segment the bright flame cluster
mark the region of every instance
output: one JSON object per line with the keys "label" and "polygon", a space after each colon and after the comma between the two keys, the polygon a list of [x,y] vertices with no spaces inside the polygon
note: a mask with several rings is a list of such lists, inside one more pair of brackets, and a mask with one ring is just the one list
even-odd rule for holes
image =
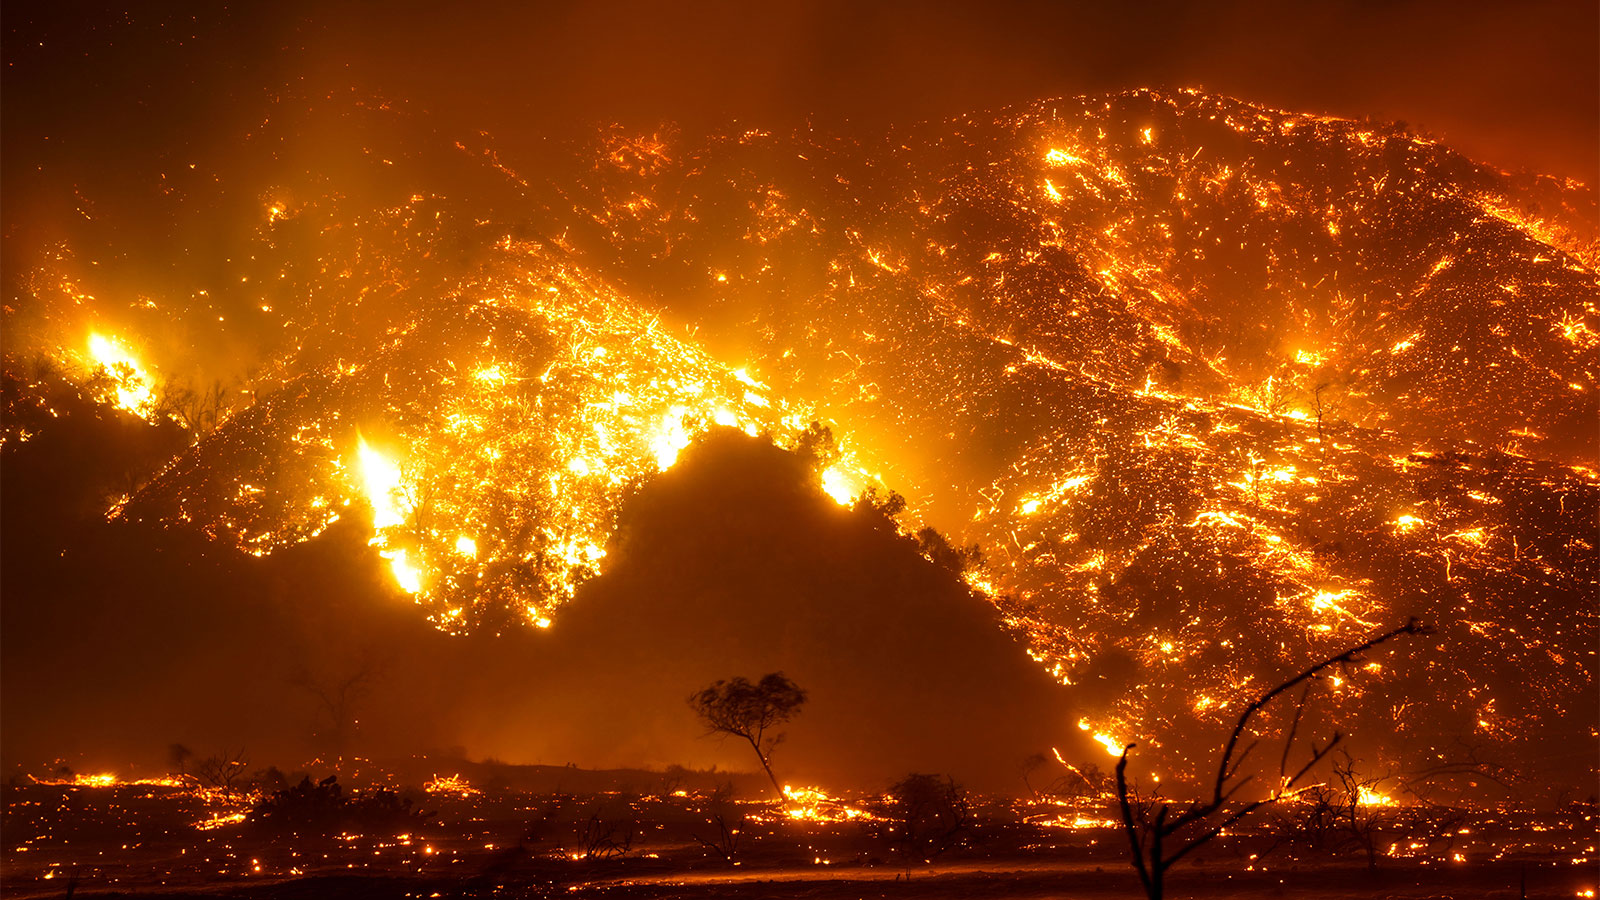
{"label": "bright flame cluster", "polygon": [[156,401],[151,376],[121,340],[115,337],[92,333],[87,341],[88,355],[94,366],[105,371],[111,382],[110,389],[114,404],[143,418],[154,414]]}

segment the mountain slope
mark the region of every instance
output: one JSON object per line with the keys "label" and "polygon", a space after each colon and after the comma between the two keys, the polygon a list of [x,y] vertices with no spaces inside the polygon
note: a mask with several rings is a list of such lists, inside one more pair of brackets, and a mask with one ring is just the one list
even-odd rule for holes
{"label": "mountain slope", "polygon": [[[1246,699],[1285,674],[1412,614],[1436,627],[1435,637],[1372,669],[1340,675],[1314,724],[1357,729],[1377,764],[1413,769],[1442,755],[1533,759],[1556,782],[1592,763],[1594,666],[1600,294],[1593,187],[1490,169],[1400,128],[1276,111],[1206,94],[1141,92],[1051,101],[865,136],[747,131],[696,137],[605,128],[580,141],[452,138],[405,110],[322,98],[282,101],[239,158],[218,159],[217,196],[191,204],[235,229],[219,274],[189,273],[196,297],[165,314],[183,323],[245,308],[266,364],[233,415],[119,508],[128,519],[192,523],[254,552],[271,552],[371,508],[376,549],[435,623],[453,632],[560,624],[562,606],[599,570],[625,494],[669,469],[692,437],[719,424],[792,442],[813,419],[830,423],[843,453],[819,475],[838,500],[883,483],[908,496],[907,529],[927,524],[986,549],[988,568],[972,573],[1051,676],[1079,687],[1090,733],[1151,743],[1162,764],[1186,770]],[[79,328],[84,291],[69,258],[32,282],[38,330]],[[249,228],[232,217],[253,202]]]}

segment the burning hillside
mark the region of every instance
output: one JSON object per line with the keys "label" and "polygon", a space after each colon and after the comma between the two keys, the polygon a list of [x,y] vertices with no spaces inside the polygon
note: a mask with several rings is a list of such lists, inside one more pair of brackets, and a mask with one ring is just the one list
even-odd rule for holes
{"label": "burning hillside", "polygon": [[[1040,666],[1076,691],[1084,729],[1110,747],[1155,741],[1161,766],[1187,772],[1249,696],[1379,626],[1417,615],[1437,630],[1414,654],[1333,679],[1328,723],[1367,735],[1374,764],[1412,772],[1440,762],[1536,760],[1553,772],[1590,765],[1594,743],[1596,434],[1600,302],[1595,191],[1588,185],[1494,171],[1400,128],[1275,111],[1208,94],[1140,92],[1056,101],[896,129],[876,138],[747,130],[698,138],[606,128],[585,141],[498,145],[490,135],[441,135],[421,116],[384,104],[283,98],[228,156],[197,161],[212,181],[165,175],[150,217],[175,236],[217,222],[216,252],[201,265],[168,258],[169,291],[118,254],[118,222],[86,224],[37,264],[11,320],[30,336],[6,347],[15,378],[41,349],[104,400],[156,421],[184,419],[195,442],[109,511],[115,518],[193,528],[248,553],[265,554],[313,537],[341,518],[371,518],[371,547],[434,625],[455,633],[552,626],[605,562],[620,502],[711,427],[730,427],[823,454],[822,486],[844,505],[872,487],[906,496],[905,529],[930,525],[986,555],[965,577],[990,597]],[[262,366],[232,392],[180,392],[186,372],[216,373],[217,343],[245,345]],[[7,415],[6,446],[30,439],[28,415]]]}

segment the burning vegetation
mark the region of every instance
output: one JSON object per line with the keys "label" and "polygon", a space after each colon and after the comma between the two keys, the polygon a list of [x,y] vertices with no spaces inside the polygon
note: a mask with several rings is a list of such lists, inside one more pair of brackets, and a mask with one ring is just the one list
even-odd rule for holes
{"label": "burning vegetation", "polygon": [[[762,841],[807,849],[816,867],[847,856],[827,835],[866,828],[908,867],[1000,829],[1034,847],[1058,832],[1097,835],[1079,848],[1120,842],[1113,784],[1097,769],[1115,759],[1123,820],[1133,822],[1125,748],[1136,743],[1150,784],[1201,784],[1219,733],[1284,676],[1412,616],[1432,629],[1409,653],[1331,665],[1292,726],[1354,735],[1338,784],[1276,786],[1284,824],[1235,835],[1244,849],[1337,833],[1377,857],[1429,851],[1446,828],[1384,821],[1386,778],[1466,805],[1487,776],[1535,759],[1550,794],[1573,772],[1593,774],[1597,559],[1600,279],[1594,187],[1497,171],[1401,127],[1284,112],[1201,92],[1136,92],[1048,101],[857,136],[741,130],[699,137],[607,127],[582,140],[501,146],[490,134],[443,138],[416,114],[384,102],[284,96],[204,184],[156,200],[166,213],[210,212],[243,194],[257,198],[246,224],[229,220],[224,253],[158,291],[85,230],[39,259],[8,322],[3,452],[22,453],[70,398],[181,436],[157,468],[110,493],[107,520],[182,531],[260,558],[306,543],[353,519],[402,600],[451,636],[554,629],[607,569],[623,504],[706,436],[730,429],[796,451],[820,490],[842,507],[879,513],[992,606],[1028,656],[1071,695],[1097,760],[1040,755],[1056,786],[1018,804],[969,798],[952,779],[912,773],[885,796],[843,798],[780,782],[767,738],[807,697],[791,682],[779,711],[719,723],[720,681],[693,702],[710,727],[746,739],[780,795],[760,804],[709,789],[545,802],[435,772],[417,797],[446,811],[436,823],[397,794],[343,795],[334,780],[222,799],[188,783],[77,776],[27,786],[7,810],[105,791],[181,792],[218,873],[296,875],[368,852],[432,877],[445,857],[512,869],[534,860],[640,859],[651,815],[677,836],[654,854],[693,847],[732,865]],[[240,857],[228,837],[273,820],[335,833],[320,859]],[[1449,837],[1448,853],[1504,853],[1461,839],[1508,810],[1483,805]],[[329,155],[314,170],[280,158],[271,147],[316,134]],[[222,339],[251,346],[251,370],[226,372],[207,349]],[[1563,832],[1562,851],[1591,857],[1593,845]],[[131,793],[104,815],[144,815]],[[1214,813],[1233,828],[1219,783]],[[536,816],[548,833],[511,833]]]}
{"label": "burning vegetation", "polygon": [[[1592,742],[1593,635],[1597,310],[1592,189],[1576,183],[1500,173],[1396,128],[1280,112],[1201,93],[1135,93],[1063,100],[898,129],[879,141],[753,131],[688,139],[612,129],[547,155],[534,178],[489,144],[413,139],[409,115],[359,103],[337,133],[358,156],[384,154],[378,185],[362,195],[316,190],[307,173],[275,166],[227,298],[250,303],[267,362],[230,396],[223,415],[110,515],[192,528],[257,555],[310,539],[343,517],[371,518],[371,545],[426,617],[450,633],[550,626],[582,582],[602,571],[619,500],[712,426],[804,443],[812,421],[830,426],[820,483],[841,504],[888,484],[909,499],[902,527],[933,525],[984,553],[964,576],[997,604],[1042,666],[1084,698],[1084,727],[1112,752],[1137,738],[1174,768],[1189,737],[1217,728],[1270,675],[1410,614],[1439,628],[1437,649],[1335,684],[1340,720],[1396,723],[1385,758],[1409,768],[1462,740],[1486,748]],[[88,335],[44,328],[62,348],[54,364],[85,379],[93,395],[138,415],[179,420],[152,373],[141,340],[103,326],[130,313],[96,297],[143,290],[54,261],[32,279],[31,300],[46,322],[100,321]],[[8,444],[39,427],[15,346]],[[328,106],[284,100],[268,134],[327,127]],[[199,281],[165,316],[178,323],[223,299]],[[381,200],[405,183],[430,185],[389,206]]]}

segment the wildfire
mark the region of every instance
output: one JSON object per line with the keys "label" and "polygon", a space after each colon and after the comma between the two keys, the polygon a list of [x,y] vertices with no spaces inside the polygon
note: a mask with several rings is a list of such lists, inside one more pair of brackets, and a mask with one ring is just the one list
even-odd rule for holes
{"label": "wildfire", "polygon": [[784,809],[784,815],[791,820],[813,822],[841,822],[875,819],[872,813],[831,796],[819,788],[811,787],[793,787],[785,785],[782,792],[788,804]]}
{"label": "wildfire", "polygon": [[[1110,756],[1120,758],[1127,744],[1102,731],[1096,731],[1090,736],[1103,747]],[[1086,720],[1080,719],[1077,724],[1078,729],[1087,732],[1094,731],[1094,727]]]}
{"label": "wildfire", "polygon": [[124,786],[156,786],[180,788],[192,787],[192,783],[173,777],[126,779],[112,773],[78,773],[68,777],[58,778],[41,778],[30,775],[30,780],[37,784],[46,785],[64,785],[80,787],[105,788]]}
{"label": "wildfire", "polygon": [[[117,509],[122,517],[196,525],[260,555],[318,535],[353,504],[372,508],[372,550],[438,627],[451,631],[551,626],[581,583],[603,571],[620,499],[718,427],[789,442],[813,420],[829,424],[840,448],[818,474],[823,493],[845,506],[873,486],[894,486],[910,501],[903,519],[982,546],[988,564],[961,577],[992,598],[1045,672],[1074,685],[1126,671],[1125,689],[1086,731],[1115,757],[1123,734],[1199,733],[1277,674],[1324,654],[1407,603],[1451,634],[1421,703],[1451,721],[1461,693],[1514,682],[1495,741],[1564,721],[1593,684],[1584,652],[1594,624],[1579,613],[1535,619],[1530,610],[1585,610],[1596,490],[1586,423],[1594,420],[1597,282],[1581,215],[1593,193],[1549,180],[1528,191],[1419,137],[1192,92],[1073,98],[912,128],[915,139],[851,142],[751,131],[727,146],[809,164],[726,176],[721,142],[682,152],[666,137],[605,130],[555,208],[426,193],[378,210],[316,187],[275,189],[253,265],[278,270],[283,295],[261,298],[285,336],[255,400]],[[110,403],[142,409],[153,381],[121,341],[95,335],[89,352],[119,385]],[[288,232],[320,220],[317,271],[301,271]],[[1353,680],[1340,690],[1341,715],[1371,716],[1383,701]],[[870,205],[848,173],[864,158],[892,175]],[[672,258],[685,275],[680,285],[642,279],[632,260]],[[489,154],[484,173],[526,187],[510,163]],[[63,304],[98,302],[67,278]]]}
{"label": "wildfire", "polygon": [[436,775],[429,781],[424,784],[424,790],[431,794],[440,794],[449,795],[465,799],[481,795],[482,791],[472,785],[458,774],[446,776],[440,776]]}
{"label": "wildfire", "polygon": [[242,823],[246,820],[247,814],[243,812],[234,812],[230,813],[217,813],[194,823],[194,827],[198,830],[215,830]]}
{"label": "wildfire", "polygon": [[1357,802],[1363,806],[1389,807],[1397,805],[1395,800],[1366,786],[1358,786]]}
{"label": "wildfire", "polygon": [[1047,815],[1028,816],[1025,821],[1037,826],[1070,830],[1088,830],[1120,827],[1120,822],[1109,818],[1089,816],[1081,814],[1051,814]]}
{"label": "wildfire", "polygon": [[821,483],[824,492],[838,504],[847,506],[851,504],[859,492],[852,484],[848,476],[836,466],[831,466],[823,471]]}
{"label": "wildfire", "polygon": [[371,447],[363,438],[358,441],[358,459],[366,499],[373,511],[374,527],[378,531],[405,523],[406,517],[400,502],[401,480],[400,467],[386,456]]}
{"label": "wildfire", "polygon": [[397,585],[411,595],[422,591],[422,573],[408,558],[408,550],[390,545],[389,531],[405,524],[409,512],[403,508],[401,468],[394,462],[373,448],[363,439],[358,439],[358,460],[365,497],[373,512],[375,534],[369,543],[379,548],[379,555],[389,562],[391,572]]}
{"label": "wildfire", "polygon": [[119,339],[92,332],[88,341],[89,357],[96,366],[104,370],[112,380],[112,390],[116,405],[128,411],[144,417],[150,416],[154,411],[156,399],[152,387],[152,379],[139,362]]}

